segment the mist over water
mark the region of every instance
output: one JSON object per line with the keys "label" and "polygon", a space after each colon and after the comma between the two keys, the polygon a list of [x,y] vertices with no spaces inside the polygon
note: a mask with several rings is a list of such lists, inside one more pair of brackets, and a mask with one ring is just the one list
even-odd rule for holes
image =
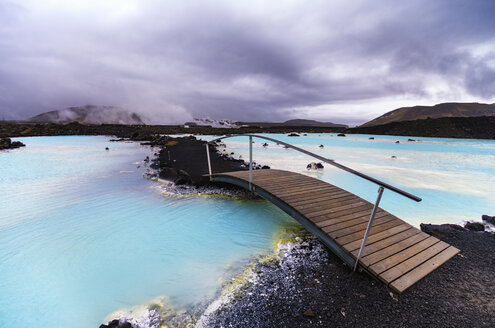
{"label": "mist over water", "polygon": [[[482,214],[495,215],[495,204],[492,199],[495,194],[495,141],[434,138],[414,138],[416,142],[408,142],[409,137],[354,135],[339,137],[335,134],[311,134],[299,137],[289,137],[285,135],[269,134],[270,137],[292,144],[343,164],[421,197],[423,201],[418,203],[386,190],[382,198],[381,207],[416,226],[422,223],[452,223],[464,220],[480,220]],[[268,141],[269,147],[261,147],[265,140],[255,138],[253,154],[254,160],[261,164],[265,164],[277,169],[284,169],[310,175],[336,185],[372,202],[376,200],[378,186],[374,184],[324,163],[325,168],[319,172],[307,172],[306,164],[318,160]],[[247,137],[237,137],[224,140],[228,151],[247,160],[249,155]]]}
{"label": "mist over water", "polygon": [[22,149],[0,153],[0,192],[0,327],[98,327],[107,315],[122,308],[128,308],[148,302],[159,296],[167,296],[170,302],[179,309],[210,298],[217,292],[221,279],[229,274],[228,268],[245,263],[251,257],[270,249],[276,232],[283,225],[291,221],[283,212],[263,201],[238,201],[226,198],[197,197],[185,198],[164,197],[155,190],[156,183],[142,178],[144,157],[152,154],[149,148],[133,143],[110,143],[106,137],[43,137],[18,139],[28,146]]}

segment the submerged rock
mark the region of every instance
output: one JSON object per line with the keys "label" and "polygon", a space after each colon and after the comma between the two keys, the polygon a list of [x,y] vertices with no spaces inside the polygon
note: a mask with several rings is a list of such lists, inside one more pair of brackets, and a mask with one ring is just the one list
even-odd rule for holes
{"label": "submerged rock", "polygon": [[300,135],[294,132],[291,133],[287,136],[292,137],[299,137]]}
{"label": "submerged rock", "polygon": [[318,163],[312,162],[308,164],[306,168],[308,169],[306,170],[316,170],[323,169],[324,167],[321,162]]}
{"label": "submerged rock", "polygon": [[346,135],[344,133],[340,133],[336,136],[342,137],[346,137]]}

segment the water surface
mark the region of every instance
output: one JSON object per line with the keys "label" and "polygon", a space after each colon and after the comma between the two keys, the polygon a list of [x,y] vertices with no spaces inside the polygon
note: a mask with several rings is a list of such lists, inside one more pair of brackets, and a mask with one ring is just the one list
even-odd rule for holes
{"label": "water surface", "polygon": [[[405,198],[390,191],[385,191],[381,205],[385,209],[416,226],[423,222],[439,223],[456,222],[467,219],[480,221],[482,214],[495,215],[495,203],[493,199],[495,192],[495,141],[437,138],[414,138],[415,142],[408,141],[409,137],[357,135],[349,135],[340,138],[335,134],[310,134],[299,137],[290,137],[278,134],[265,135],[289,143],[331,159],[419,196],[424,200],[418,203]],[[326,164],[323,171],[316,173],[306,171],[306,165],[316,159],[290,149],[286,149],[268,141],[269,147],[262,147],[264,140],[254,138],[254,160],[275,168],[308,174],[343,188],[373,202],[377,199],[377,185]],[[238,137],[225,140],[228,152],[234,151],[236,157],[241,155],[244,159],[248,158],[248,137]]]}
{"label": "water surface", "polygon": [[0,327],[97,327],[108,314],[114,311],[148,302],[158,296],[167,296],[175,307],[184,307],[213,296],[229,266],[247,261],[250,257],[270,249],[275,232],[290,219],[279,210],[263,201],[238,201],[226,198],[210,197],[175,198],[162,196],[155,188],[156,183],[142,178],[144,157],[152,154],[149,148],[133,143],[113,143],[106,137],[37,137],[16,139],[25,143],[28,147],[0,153],[0,193]]}

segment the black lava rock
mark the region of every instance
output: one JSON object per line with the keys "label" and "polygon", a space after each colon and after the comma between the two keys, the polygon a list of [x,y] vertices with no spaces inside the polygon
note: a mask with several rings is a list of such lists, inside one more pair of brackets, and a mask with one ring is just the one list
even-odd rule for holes
{"label": "black lava rock", "polygon": [[483,224],[478,222],[469,222],[465,224],[465,228],[472,231],[484,231],[485,229]]}
{"label": "black lava rock", "polygon": [[495,216],[482,215],[482,220],[488,223],[495,225]]}

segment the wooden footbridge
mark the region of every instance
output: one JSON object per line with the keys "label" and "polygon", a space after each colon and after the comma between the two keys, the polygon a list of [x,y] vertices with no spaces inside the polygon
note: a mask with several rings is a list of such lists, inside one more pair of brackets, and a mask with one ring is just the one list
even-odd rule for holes
{"label": "wooden footbridge", "polygon": [[[233,184],[250,190],[277,206],[294,218],[318,238],[347,264],[354,269],[358,268],[363,270],[382,281],[398,293],[402,292],[457,254],[460,250],[421,231],[382,209],[379,206],[383,191],[387,189],[415,201],[422,201],[418,197],[331,160],[278,140],[260,135],[241,135],[249,137],[250,161],[249,171],[242,171],[212,174],[208,145],[217,141],[239,135],[231,135],[210,141],[207,145],[207,155],[211,180]],[[274,169],[264,170],[253,170],[252,149],[252,137],[269,140],[301,152],[363,178],[378,185],[378,194],[375,205],[351,193],[326,182],[302,174]]]}

